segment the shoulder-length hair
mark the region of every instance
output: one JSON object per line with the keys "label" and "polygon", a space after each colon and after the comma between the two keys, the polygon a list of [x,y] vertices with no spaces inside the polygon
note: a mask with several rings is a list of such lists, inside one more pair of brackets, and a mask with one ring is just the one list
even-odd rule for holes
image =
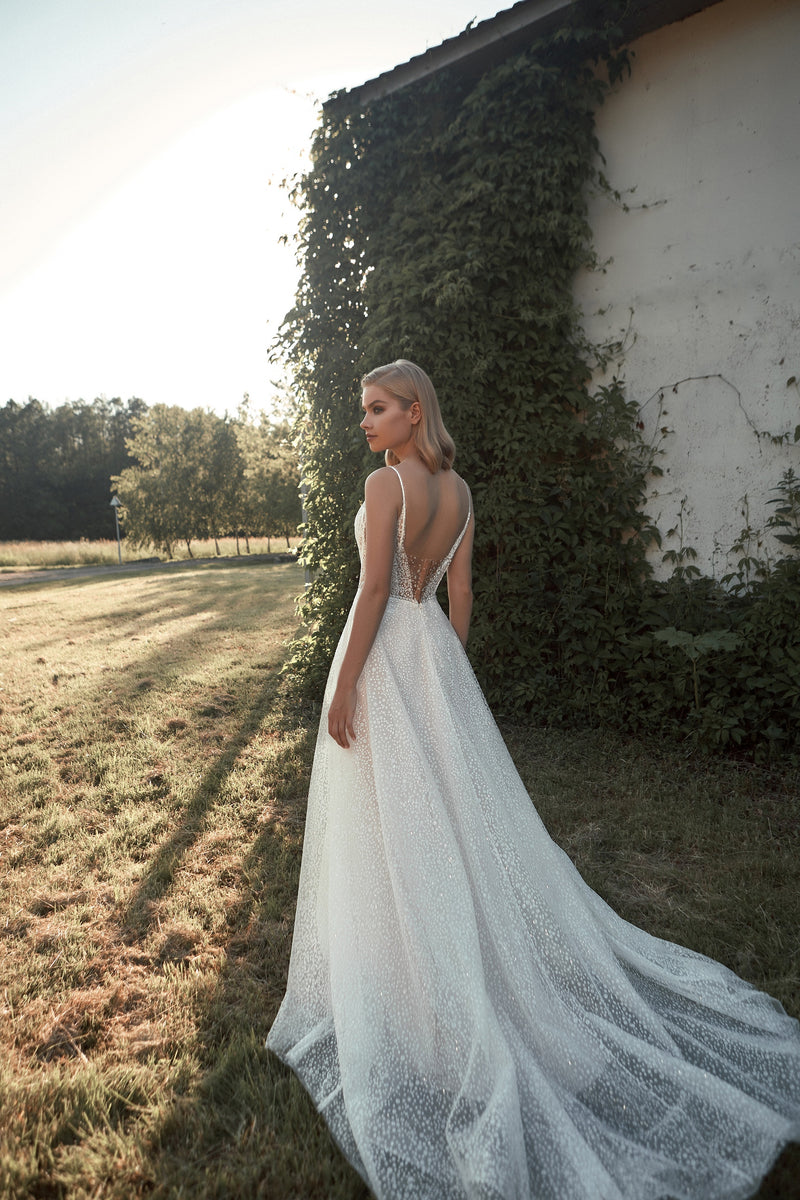
{"label": "shoulder-length hair", "polygon": [[[380,386],[400,403],[407,410],[416,400],[419,404],[421,413],[420,421],[414,428],[417,450],[422,460],[431,473],[450,468],[455,457],[455,443],[444,426],[434,386],[425,371],[409,360],[401,359],[378,367],[362,376],[361,387]],[[399,461],[393,451],[387,450],[385,454],[386,465],[396,466]]]}

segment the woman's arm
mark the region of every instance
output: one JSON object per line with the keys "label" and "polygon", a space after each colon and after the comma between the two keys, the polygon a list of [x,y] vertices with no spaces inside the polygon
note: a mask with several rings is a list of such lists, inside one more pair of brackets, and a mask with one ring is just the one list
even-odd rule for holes
{"label": "woman's arm", "polygon": [[390,592],[391,574],[398,517],[402,499],[400,483],[394,471],[387,467],[374,471],[367,479],[365,489],[366,523],[366,540],[363,583],[356,604],[348,645],[343,658],[328,715],[328,732],[340,746],[346,749],[355,737],[353,725],[356,706],[356,687],[382,618]]}
{"label": "woman's arm", "polygon": [[470,623],[473,599],[471,565],[474,534],[474,513],[473,513],[458,549],[451,562],[447,574],[447,584],[449,607],[449,619],[463,646],[466,647]]}

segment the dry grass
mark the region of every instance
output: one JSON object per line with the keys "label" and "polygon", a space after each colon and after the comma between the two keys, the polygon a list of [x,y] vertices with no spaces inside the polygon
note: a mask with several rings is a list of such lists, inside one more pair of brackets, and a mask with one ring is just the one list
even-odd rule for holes
{"label": "dry grass", "polygon": [[333,1149],[324,1126],[294,1080],[262,1047],[282,993],[291,934],[310,750],[309,727],[285,711],[278,678],[286,639],[294,630],[293,598],[303,587],[300,568],[289,564],[182,571],[20,587],[1,595],[3,674],[0,721],[6,784],[0,805],[0,927],[4,932],[0,962],[0,1195],[7,1197],[270,1196],[363,1197],[365,1189]]}
{"label": "dry grass", "polygon": [[[297,565],[255,565],[28,585],[0,593],[3,675],[0,696],[0,748],[5,782],[0,800],[0,1196],[15,1200],[263,1197],[364,1200],[368,1193],[339,1155],[296,1080],[263,1050],[263,1040],[282,994],[290,942],[313,729],[286,704],[278,675],[302,577]],[[543,818],[592,884],[629,919],[722,959],[798,1013],[800,945],[799,811],[797,774],[773,775],[596,734],[569,735],[507,725],[508,741]],[[764,1200],[796,1197],[800,1158],[789,1151],[758,1195]]]}
{"label": "dry grass", "polygon": [[[92,540],[82,539],[78,541],[20,541],[0,542],[0,572],[23,568],[42,568],[62,566],[117,564],[118,560],[117,540]],[[250,554],[285,552],[287,548],[295,550],[301,544],[298,536],[288,539],[280,538],[250,538]],[[154,557],[164,557],[153,547],[132,548],[123,540],[121,547],[123,563],[130,563]],[[214,540],[196,540],[191,543],[192,555],[196,558],[217,556]],[[232,538],[220,538],[219,543],[221,557],[231,557],[237,555],[236,539]],[[173,549],[174,561],[184,561],[190,558],[185,544],[176,544]],[[240,539],[239,551],[243,556],[248,552],[244,539]]]}

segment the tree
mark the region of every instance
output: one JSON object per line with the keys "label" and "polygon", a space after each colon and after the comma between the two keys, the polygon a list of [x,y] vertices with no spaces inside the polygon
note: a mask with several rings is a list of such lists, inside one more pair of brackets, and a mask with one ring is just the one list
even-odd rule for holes
{"label": "tree", "polygon": [[190,414],[189,443],[191,448],[192,464],[190,498],[192,503],[194,522],[198,535],[213,538],[216,552],[219,556],[219,538],[237,527],[237,519],[243,488],[244,472],[235,425],[228,417],[221,418],[210,412],[197,409]]}
{"label": "tree", "polygon": [[198,536],[198,522],[192,506],[195,496],[195,476],[199,473],[202,448],[196,435],[204,414],[199,408],[190,412],[176,406],[157,405],[133,421],[132,435],[127,442],[128,453],[137,463],[111,479],[122,505],[121,515],[126,534],[134,546],[154,545],[170,558],[175,541],[184,541],[191,556],[191,540]]}
{"label": "tree", "polygon": [[84,538],[109,537],[111,528],[108,500],[108,478],[130,464],[124,441],[130,434],[132,420],[147,410],[143,402],[135,398],[124,404],[120,399],[68,402],[52,410],[31,398],[22,406],[10,400],[0,411],[0,537],[9,539]]}
{"label": "tree", "polygon": [[184,541],[190,556],[192,539],[211,538],[219,555],[219,538],[232,534],[238,537],[284,535],[288,540],[300,520],[298,457],[291,444],[288,423],[273,424],[264,416],[254,425],[245,402],[235,419],[220,417],[207,410],[158,405],[136,418],[126,448],[136,463],[111,479],[123,507],[122,515],[127,535],[135,546],[153,544],[169,556],[176,541]]}
{"label": "tree", "polygon": [[246,411],[240,410],[240,419],[235,428],[244,468],[244,483],[241,517],[242,528],[253,536],[285,536],[289,547],[289,538],[297,529],[302,517],[299,490],[300,485],[298,455],[291,439],[291,430],[288,422],[273,423],[263,414],[258,425],[252,424]]}
{"label": "tree", "polygon": [[50,426],[47,410],[36,400],[31,398],[23,407],[10,400],[0,412],[0,537],[5,539],[44,538],[51,536],[50,527],[55,500],[52,478],[53,461]]}
{"label": "tree", "polygon": [[89,538],[108,537],[111,530],[108,493],[110,476],[125,468],[130,461],[125,446],[125,438],[130,435],[132,419],[146,408],[140,400],[131,400],[126,409],[119,399],[96,398],[90,405],[81,400],[56,407],[51,417],[51,434],[54,454],[53,477],[61,537],[68,537],[77,529],[80,536]]}

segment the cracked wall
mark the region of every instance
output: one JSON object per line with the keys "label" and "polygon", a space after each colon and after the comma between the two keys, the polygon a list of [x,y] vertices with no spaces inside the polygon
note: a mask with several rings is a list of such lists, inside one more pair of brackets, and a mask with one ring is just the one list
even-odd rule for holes
{"label": "cracked wall", "polygon": [[[740,557],[731,549],[746,523],[758,531],[769,512],[770,492],[788,465],[800,471],[800,444],[792,441],[800,419],[800,380],[800,74],[795,66],[800,37],[800,6],[792,0],[724,0],[704,12],[635,41],[632,77],[620,83],[597,115],[597,131],[609,181],[621,199],[598,195],[591,200],[590,219],[603,268],[576,280],[588,335],[596,342],[621,342],[624,350],[609,371],[624,378],[628,395],[639,403],[644,435],[656,448],[663,477],[653,479],[647,509],[664,536],[664,546],[652,556],[658,575],[668,575],[673,568],[662,560],[664,552],[694,546],[701,571],[720,577]],[[768,533],[758,551],[761,557],[777,557],[782,549]]]}

